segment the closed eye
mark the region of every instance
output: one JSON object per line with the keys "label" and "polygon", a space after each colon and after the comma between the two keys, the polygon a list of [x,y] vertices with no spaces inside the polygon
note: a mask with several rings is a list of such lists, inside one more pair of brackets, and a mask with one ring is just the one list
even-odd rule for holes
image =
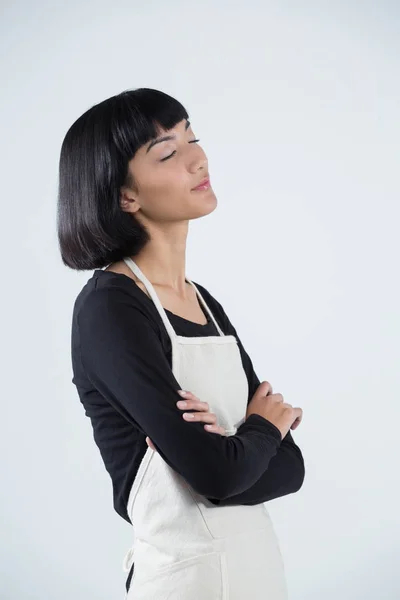
{"label": "closed eye", "polygon": [[[168,156],[160,160],[160,162],[163,162],[167,160],[176,154],[176,151],[174,151]],[[197,139],[189,141],[189,143],[196,143],[200,141],[200,139]]]}

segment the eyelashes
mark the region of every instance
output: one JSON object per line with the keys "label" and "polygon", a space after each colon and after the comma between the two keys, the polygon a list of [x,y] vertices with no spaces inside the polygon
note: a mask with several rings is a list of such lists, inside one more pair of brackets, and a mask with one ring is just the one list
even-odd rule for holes
{"label": "eyelashes", "polygon": [[[163,162],[167,160],[176,154],[176,151],[174,151],[168,156],[163,159],[160,160],[160,162]],[[200,141],[200,139],[196,139],[189,141],[189,143],[196,143]]]}

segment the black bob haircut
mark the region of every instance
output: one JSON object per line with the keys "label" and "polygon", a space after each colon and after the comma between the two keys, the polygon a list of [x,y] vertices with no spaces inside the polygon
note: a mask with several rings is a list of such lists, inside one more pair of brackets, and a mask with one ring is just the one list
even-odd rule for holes
{"label": "black bob haircut", "polygon": [[122,92],[91,107],[74,122],[65,135],[60,152],[57,217],[57,231],[59,246],[63,263],[75,270],[86,270],[102,268],[125,257],[137,255],[150,239],[148,231],[133,215],[122,210],[120,206],[120,188],[125,185],[134,188],[135,184],[128,170],[128,164],[140,147],[158,136],[161,127],[167,131],[189,116],[182,104],[172,97],[158,90],[147,88],[140,88]]}

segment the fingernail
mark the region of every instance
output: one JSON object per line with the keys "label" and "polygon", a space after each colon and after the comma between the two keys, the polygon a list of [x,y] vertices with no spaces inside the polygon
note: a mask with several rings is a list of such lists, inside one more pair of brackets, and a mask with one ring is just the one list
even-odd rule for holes
{"label": "fingernail", "polygon": [[177,401],[177,406],[180,408],[186,408],[187,406],[187,402],[185,401]]}
{"label": "fingernail", "polygon": [[190,419],[194,418],[194,414],[192,413],[183,413],[183,415],[185,418],[189,418]]}
{"label": "fingernail", "polygon": [[178,393],[183,396],[186,396],[187,394],[188,393],[184,390],[178,390]]}

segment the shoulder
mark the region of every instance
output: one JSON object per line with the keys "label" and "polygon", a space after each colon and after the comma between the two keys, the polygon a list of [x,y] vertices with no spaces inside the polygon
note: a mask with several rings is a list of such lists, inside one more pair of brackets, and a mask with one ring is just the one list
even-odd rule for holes
{"label": "shoulder", "polygon": [[211,292],[209,288],[192,279],[192,283],[196,286],[206,301],[212,302],[213,304],[217,305],[219,304],[216,299]]}
{"label": "shoulder", "polygon": [[109,271],[95,270],[76,297],[73,308],[73,318],[78,322],[89,317],[92,321],[96,315],[99,318],[111,318],[128,319],[132,322],[136,319],[140,319],[153,327],[158,333],[159,327],[157,313],[150,300],[137,285],[133,279],[127,276]]}

